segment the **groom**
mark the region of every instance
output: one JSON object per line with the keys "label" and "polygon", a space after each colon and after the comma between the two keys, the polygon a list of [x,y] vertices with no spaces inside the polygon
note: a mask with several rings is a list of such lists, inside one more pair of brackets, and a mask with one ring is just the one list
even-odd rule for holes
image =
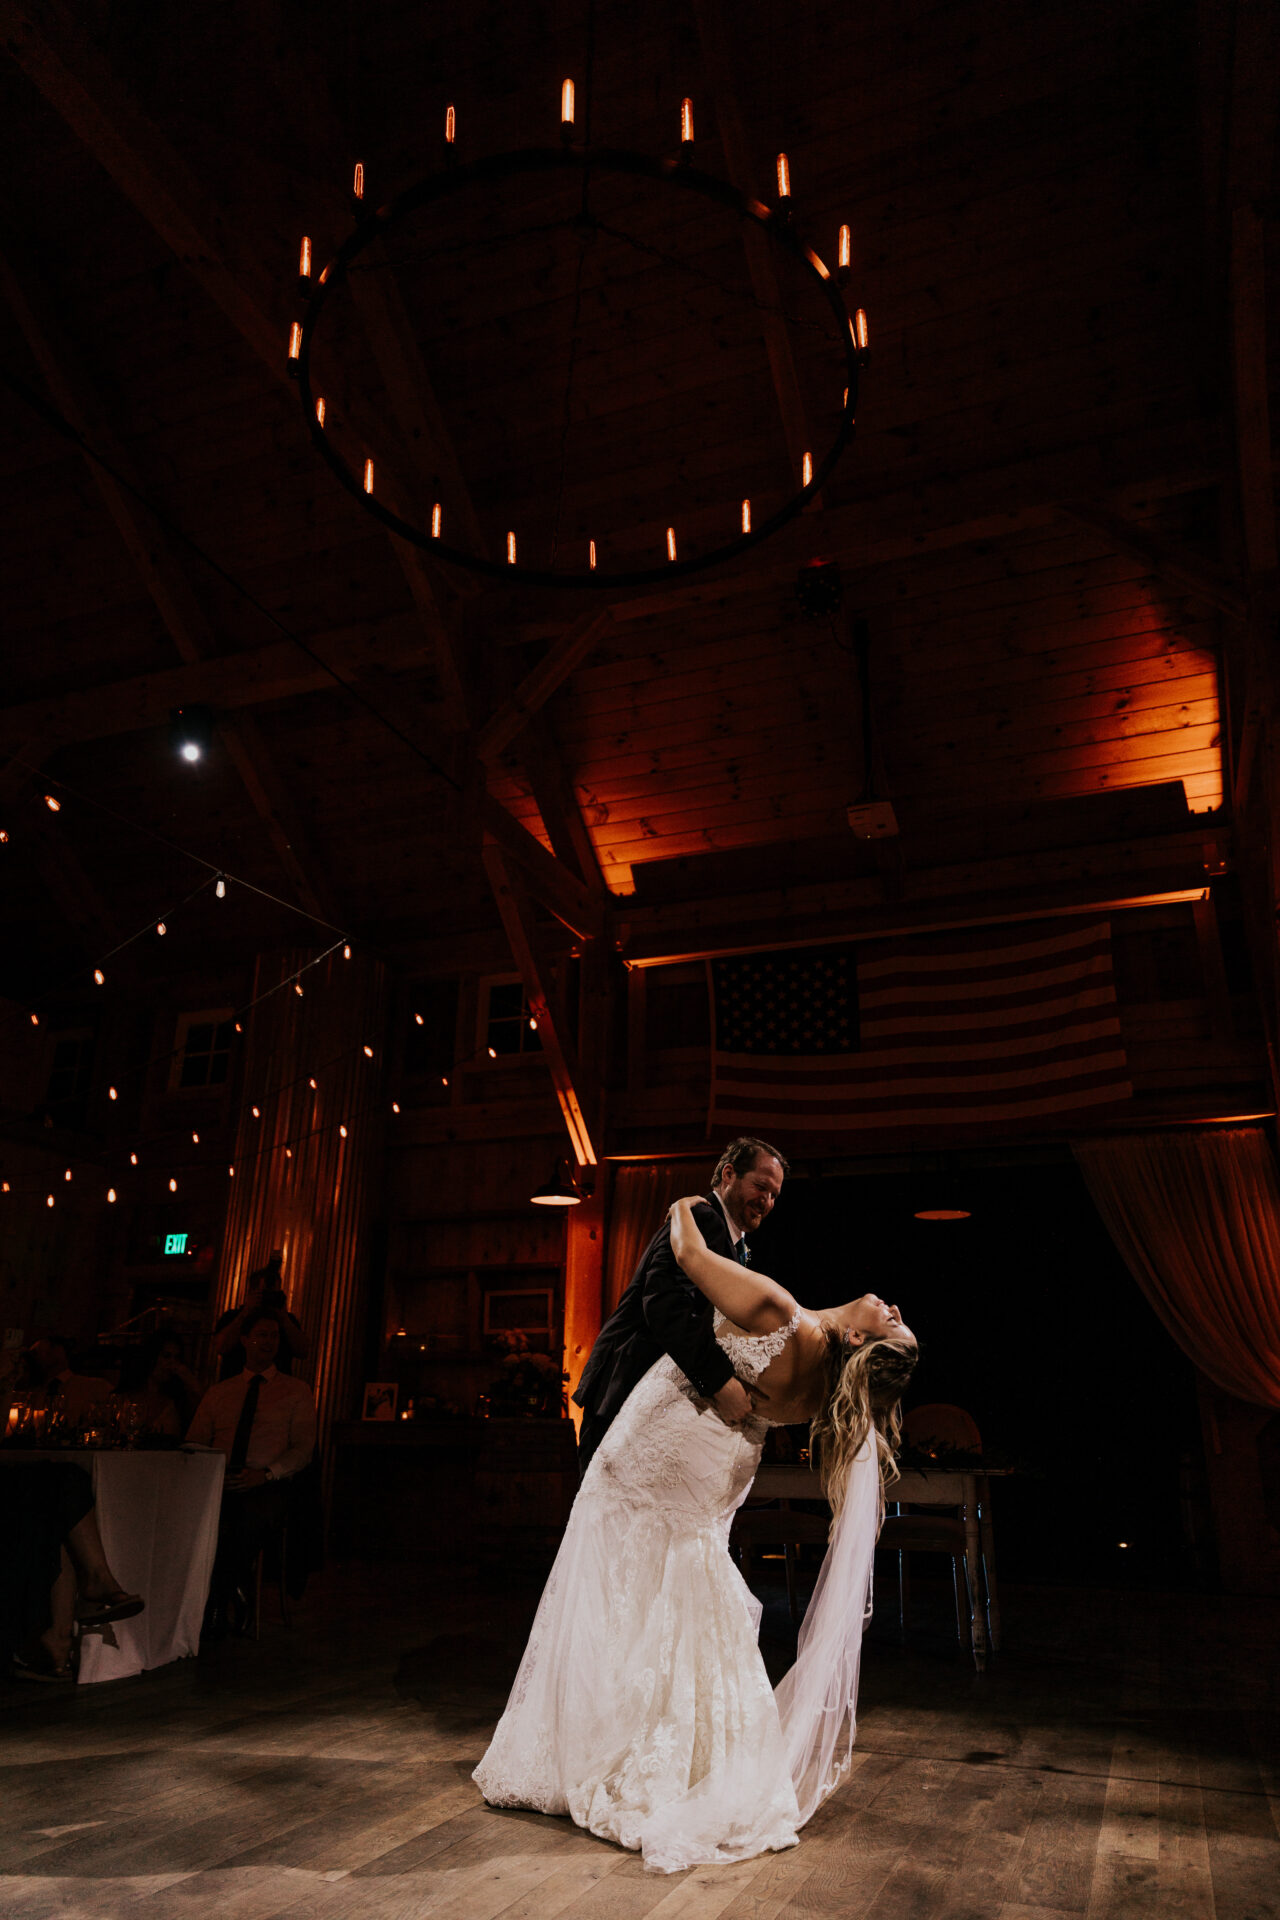
{"label": "groom", "polygon": [[[668,1354],[725,1423],[736,1428],[752,1412],[752,1400],[714,1336],[712,1305],[679,1268],[671,1251],[669,1218],[652,1238],[627,1289],[597,1338],[573,1398],[584,1409],[579,1438],[579,1472],[585,1473],[591,1458],[633,1387],[663,1353]],[[694,1207],[694,1216],[711,1250],[749,1265],[745,1235],[759,1226],[772,1209],[789,1168],[777,1150],[760,1140],[743,1136],[727,1146],[716,1166],[708,1199]]]}

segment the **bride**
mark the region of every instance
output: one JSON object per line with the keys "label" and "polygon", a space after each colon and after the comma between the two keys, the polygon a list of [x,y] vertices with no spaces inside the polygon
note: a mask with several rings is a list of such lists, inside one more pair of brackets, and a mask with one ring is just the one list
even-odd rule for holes
{"label": "bride", "polygon": [[[795,1844],[800,1828],[847,1773],[853,1744],[860,1641],[870,1607],[871,1564],[898,1427],[898,1401],[916,1363],[916,1342],[896,1311],[872,1294],[818,1313],[803,1308],[776,1281],[708,1250],[686,1198],[672,1208],[672,1248],[681,1267],[717,1308],[716,1337],[753,1393],[757,1413],[739,1430],[722,1424],[667,1356],[658,1360],[631,1393],[586,1471],[503,1717],[474,1776],[488,1803],[569,1815],[590,1832],[642,1853],[646,1866],[661,1871],[736,1861]],[[756,1474],[767,1426],[808,1420],[834,1517],[830,1546],[800,1636],[797,1662],[773,1693],[756,1642],[761,1611],[728,1554],[729,1527]]]}

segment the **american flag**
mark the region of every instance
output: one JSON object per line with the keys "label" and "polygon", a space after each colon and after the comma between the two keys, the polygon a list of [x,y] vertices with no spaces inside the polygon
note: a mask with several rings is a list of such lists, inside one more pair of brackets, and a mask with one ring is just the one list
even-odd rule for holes
{"label": "american flag", "polygon": [[1112,972],[1109,922],[974,931],[716,960],[711,965],[714,1033],[709,1124],[715,1129],[842,1131],[859,1129],[1006,1123],[1116,1102],[1131,1097]]}

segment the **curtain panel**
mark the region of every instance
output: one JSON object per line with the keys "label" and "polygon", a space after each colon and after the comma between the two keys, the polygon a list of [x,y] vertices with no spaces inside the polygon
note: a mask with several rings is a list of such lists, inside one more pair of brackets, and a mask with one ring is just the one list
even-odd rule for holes
{"label": "curtain panel", "polygon": [[702,1190],[699,1173],[705,1171],[700,1163],[687,1160],[675,1162],[649,1162],[618,1166],[614,1175],[610,1207],[605,1284],[604,1316],[611,1314],[633,1275],[643,1250],[660,1226],[669,1207],[679,1197]]}
{"label": "curtain panel", "polygon": [[1280,1409],[1280,1184],[1272,1151],[1261,1128],[1244,1128],[1104,1138],[1076,1142],[1073,1150],[1093,1200],[1111,1238],[1164,1326],[1196,1366],[1225,1393],[1262,1407]]}

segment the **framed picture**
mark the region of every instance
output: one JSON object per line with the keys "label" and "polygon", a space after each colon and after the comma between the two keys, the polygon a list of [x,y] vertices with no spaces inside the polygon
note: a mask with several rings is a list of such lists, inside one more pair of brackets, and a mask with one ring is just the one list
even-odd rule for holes
{"label": "framed picture", "polygon": [[393,1382],[365,1383],[362,1417],[365,1421],[377,1420],[390,1421],[395,1419],[398,1395],[398,1384]]}
{"label": "framed picture", "polygon": [[504,1332],[519,1332],[525,1335],[531,1348],[549,1349],[553,1323],[554,1291],[551,1287],[488,1289],[484,1296],[483,1333],[487,1337]]}

